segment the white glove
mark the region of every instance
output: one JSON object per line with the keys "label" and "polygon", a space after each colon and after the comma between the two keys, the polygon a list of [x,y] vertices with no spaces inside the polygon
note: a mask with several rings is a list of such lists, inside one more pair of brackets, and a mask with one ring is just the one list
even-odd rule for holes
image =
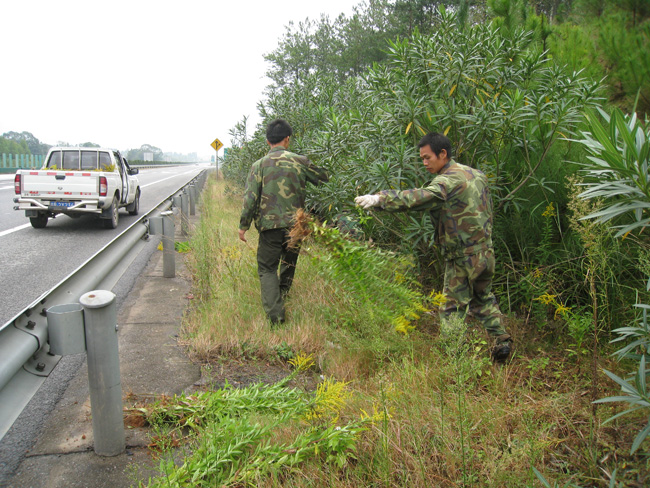
{"label": "white glove", "polygon": [[368,208],[379,206],[381,201],[381,195],[368,194],[370,195],[365,195],[359,196],[355,198],[355,204],[365,209],[370,209]]}

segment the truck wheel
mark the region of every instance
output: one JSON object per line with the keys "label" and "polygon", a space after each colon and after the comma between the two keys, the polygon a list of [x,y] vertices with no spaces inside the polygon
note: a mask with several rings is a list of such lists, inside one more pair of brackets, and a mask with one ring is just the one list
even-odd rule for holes
{"label": "truck wheel", "polygon": [[30,217],[30,222],[33,228],[40,229],[45,228],[47,224],[48,220],[48,216],[46,214],[40,213],[35,217]]}
{"label": "truck wheel", "polygon": [[103,223],[105,228],[109,229],[113,229],[117,228],[119,221],[119,202],[117,196],[115,196],[112,203],[111,207],[109,208],[110,218],[104,220]]}
{"label": "truck wheel", "polygon": [[140,190],[138,189],[136,193],[135,198],[133,203],[127,206],[127,210],[130,215],[137,215],[139,212],[139,208]]}

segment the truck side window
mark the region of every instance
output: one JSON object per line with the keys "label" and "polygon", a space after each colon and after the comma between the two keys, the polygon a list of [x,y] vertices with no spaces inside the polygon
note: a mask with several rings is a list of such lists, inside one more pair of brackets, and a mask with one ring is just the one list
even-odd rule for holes
{"label": "truck side window", "polygon": [[97,169],[97,165],[98,153],[95,151],[81,151],[81,170],[93,170]]}
{"label": "truck side window", "polygon": [[99,152],[99,167],[100,169],[104,169],[110,167],[112,164],[109,153],[107,152]]}
{"label": "truck side window", "polygon": [[62,169],[76,170],[80,170],[79,151],[63,151],[63,158]]}
{"label": "truck side window", "polygon": [[61,151],[55,151],[51,153],[51,154],[46,167],[51,168],[55,167],[58,169],[62,168],[61,167]]}

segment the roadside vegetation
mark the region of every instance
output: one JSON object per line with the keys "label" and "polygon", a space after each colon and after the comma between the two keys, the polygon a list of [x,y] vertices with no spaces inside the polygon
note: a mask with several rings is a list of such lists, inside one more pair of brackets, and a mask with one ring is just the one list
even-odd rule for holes
{"label": "roadside vegetation", "polygon": [[[531,328],[521,317],[507,319],[517,345],[512,362],[500,367],[489,362],[487,338],[481,328],[455,322],[445,331],[427,311],[441,298],[401,278],[408,265],[358,241],[341,238],[339,232],[327,227],[312,234],[305,243],[288,306],[289,324],[271,330],[261,307],[254,248],[238,241],[236,231],[242,197],[223,182],[210,181],[204,192],[201,223],[194,229],[189,258],[195,281],[193,307],[184,324],[184,338],[194,358],[205,365],[205,377],[235,363],[240,370],[284,370],[283,374],[236,387],[227,386],[163,400],[142,408],[160,456],[161,477],[147,486],[540,486],[535,470],[557,486],[607,486],[615,470],[619,487],[645,483],[650,473],[645,450],[630,454],[631,443],[648,419],[642,410],[605,424],[606,420],[621,410],[612,404],[593,404],[593,369],[590,355],[576,352],[573,338],[557,332],[567,325],[560,315],[543,328]],[[367,264],[362,283],[352,273],[336,272],[340,265],[356,259]],[[539,303],[561,314],[563,309],[552,296],[540,296]],[[599,385],[600,396],[616,395],[616,384]],[[599,367],[617,371],[615,359],[601,357]],[[392,307],[403,298],[404,307]]]}
{"label": "roadside vegetation", "polygon": [[[649,12],[645,2],[408,1],[376,1],[361,5],[353,17],[290,25],[277,50],[267,55],[272,83],[259,107],[263,121],[282,116],[294,126],[293,148],[330,171],[330,183],[311,190],[307,214],[299,216],[295,233],[306,237],[288,307],[288,325],[271,329],[261,309],[254,246],[237,240],[242,185],[251,163],[266,153],[263,124],[250,132],[245,118],[235,127],[223,171],[227,181],[212,181],[204,193],[201,224],[194,229],[189,258],[194,280],[194,305],[184,324],[184,339],[193,356],[205,364],[206,379],[229,367],[267,371],[267,376],[238,386],[216,385],[203,393],[159,401],[141,410],[160,438],[162,477],[151,486],[647,486],[650,482],[650,389],[646,386],[650,353],[650,243],[648,239],[650,199],[647,67]],[[495,202],[496,293],[516,346],[512,360],[502,367],[489,362],[487,337],[478,326],[456,322],[441,330],[435,311],[444,297],[433,227],[427,215],[364,213],[352,206],[354,196],[384,189],[418,187],[429,181],[416,154],[416,142],[428,131],[445,132],[454,143],[456,159],[487,173]],[[339,233],[350,222],[356,236]]]}

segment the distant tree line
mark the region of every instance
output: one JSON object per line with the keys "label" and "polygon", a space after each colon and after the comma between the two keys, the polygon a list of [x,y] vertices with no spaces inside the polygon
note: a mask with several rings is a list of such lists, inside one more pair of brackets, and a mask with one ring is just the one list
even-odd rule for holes
{"label": "distant tree line", "polygon": [[[11,131],[3,133],[0,137],[0,154],[17,154],[40,155],[46,155],[52,145],[43,143],[30,132],[18,132]],[[145,153],[149,153],[153,154],[153,161],[161,162],[165,160],[163,151],[157,147],[149,144],[145,144],[138,148],[124,151],[125,157],[129,160],[138,161],[145,160]],[[80,147],[102,147],[99,143],[85,142],[77,145]],[[55,146],[66,147],[73,146],[66,142],[60,141]]]}
{"label": "distant tree line", "polygon": [[0,153],[13,154],[22,154],[45,155],[51,146],[40,142],[34,135],[29,132],[15,132],[11,131],[3,133],[0,137]]}
{"label": "distant tree line", "polygon": [[126,152],[125,157],[130,161],[145,161],[145,154],[149,153],[153,155],[153,161],[164,161],[164,157],[163,152],[160,148],[148,144],[144,144],[138,149],[131,149]]}

